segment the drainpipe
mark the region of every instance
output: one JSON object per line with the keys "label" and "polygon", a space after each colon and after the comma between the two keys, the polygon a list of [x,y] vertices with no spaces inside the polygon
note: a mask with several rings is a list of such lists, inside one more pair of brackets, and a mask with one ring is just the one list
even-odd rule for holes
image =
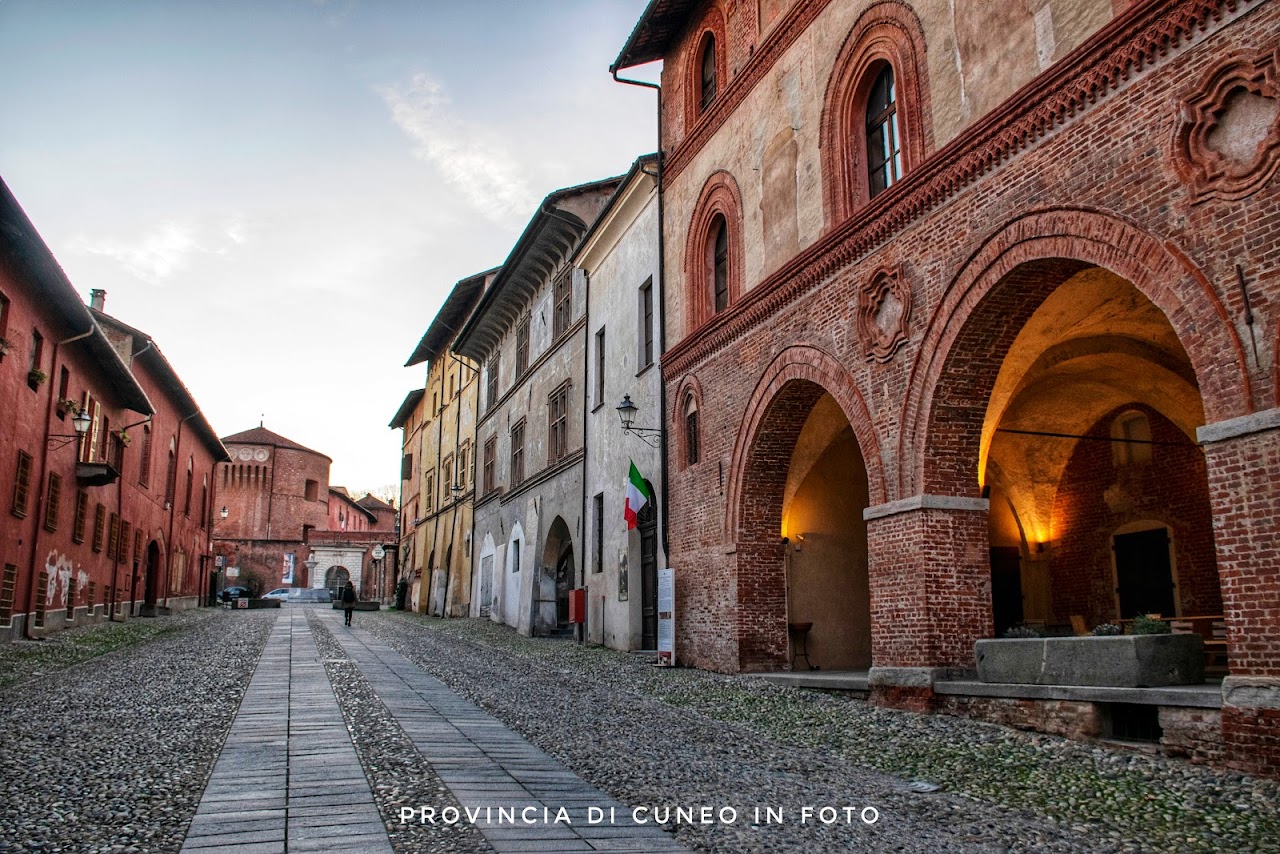
{"label": "drainpipe", "polygon": [[[590,331],[590,274],[583,269],[584,299],[584,354],[582,424],[582,437],[584,453],[583,462],[580,517],[581,527],[582,559],[578,561],[578,572],[577,587],[585,590],[586,562],[591,559],[592,551],[588,544],[585,532],[587,516],[589,455],[586,446],[588,415],[588,407],[586,403],[586,387],[589,387],[591,338]],[[586,622],[588,609],[584,606],[583,623],[575,626],[576,641],[580,644],[585,644],[587,637],[587,626]],[[598,538],[602,534],[596,530],[595,534]]]}
{"label": "drainpipe", "polygon": [[666,382],[661,376],[661,358],[665,353],[665,213],[663,179],[664,171],[662,89],[661,84],[631,79],[619,78],[617,66],[611,66],[610,71],[615,82],[652,89],[656,91],[657,121],[657,171],[655,176],[657,184],[658,202],[658,266],[657,303],[659,315],[658,334],[659,368],[660,372],[659,387],[660,416],[663,422],[663,428],[660,434],[660,448],[661,492],[660,515],[661,539],[664,561],[670,562],[668,538],[668,440],[666,398]]}
{"label": "drainpipe", "polygon": [[[458,400],[459,401],[455,415],[455,470],[454,475],[456,484],[461,473],[458,464],[458,450],[460,443],[460,424],[465,394],[461,371],[465,369],[470,373],[469,382],[477,378],[479,371],[472,368],[460,359],[451,351],[446,351],[447,355],[459,365]],[[473,497],[473,509],[471,521],[471,551],[466,556],[471,562],[471,595],[474,596],[474,563],[472,559],[475,544],[474,477],[471,478],[471,490]],[[476,450],[476,436],[478,428],[478,412],[477,417],[473,418],[473,431],[470,463],[473,467]],[[451,524],[451,537],[457,537],[456,520],[458,509],[458,503],[462,500],[460,496],[454,500],[453,517]],[[446,601],[445,610],[448,611],[448,594],[451,581],[449,566],[446,576]],[[470,616],[471,602],[467,602],[468,607],[466,616]],[[452,488],[450,494],[452,498]]]}
{"label": "drainpipe", "polygon": [[85,332],[60,341],[54,341],[51,354],[51,372],[47,382],[49,398],[46,404],[46,414],[43,432],[44,446],[40,456],[40,465],[36,478],[37,488],[36,495],[37,499],[32,509],[33,532],[28,565],[28,602],[23,631],[25,639],[36,639],[32,632],[35,613],[37,571],[36,566],[41,528],[40,519],[46,498],[48,457],[50,452],[49,439],[54,406],[54,395],[53,391],[54,379],[58,365],[58,353],[61,346],[89,337],[97,328],[95,323]]}
{"label": "drainpipe", "polygon": [[[430,546],[429,562],[433,565],[428,578],[428,593],[426,615],[430,615],[431,607],[431,595],[433,597],[434,575],[438,570],[434,554],[438,544],[440,515],[440,511],[436,504],[436,495],[439,486],[437,479],[440,472],[442,443],[443,439],[443,406],[440,411],[431,413],[437,422],[436,458],[432,483],[432,490],[431,501],[433,521],[432,535]],[[446,587],[446,603],[442,604],[442,618],[446,609],[448,592]],[[445,387],[442,379],[440,390],[442,397]]]}

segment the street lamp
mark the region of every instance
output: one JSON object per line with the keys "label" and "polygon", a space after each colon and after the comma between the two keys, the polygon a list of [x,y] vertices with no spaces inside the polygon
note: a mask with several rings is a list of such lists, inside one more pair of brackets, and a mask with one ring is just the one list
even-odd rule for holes
{"label": "street lamp", "polygon": [[224,505],[219,512],[220,518],[225,521],[228,518],[229,514],[228,508]]}
{"label": "street lamp", "polygon": [[635,415],[640,410],[631,400],[629,394],[625,394],[622,402],[616,408],[619,415],[623,432],[634,435],[652,447],[657,448],[660,444],[663,432],[661,428],[647,428],[634,426]]}
{"label": "street lamp", "polygon": [[52,450],[62,447],[71,442],[79,440],[89,432],[93,420],[86,410],[82,409],[72,418],[73,434],[49,434],[48,439],[48,448]]}

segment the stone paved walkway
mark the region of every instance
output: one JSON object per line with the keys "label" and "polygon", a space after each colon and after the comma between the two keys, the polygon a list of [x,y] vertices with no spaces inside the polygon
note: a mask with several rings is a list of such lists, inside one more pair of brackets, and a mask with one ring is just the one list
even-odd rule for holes
{"label": "stone paved walkway", "polygon": [[[280,614],[201,801],[182,850],[194,854],[276,854],[329,851],[390,852],[392,848],[301,607],[285,607]],[[654,824],[634,824],[630,808],[615,801],[365,631],[343,627],[336,611],[315,610],[414,744],[444,782],[494,850],[500,854],[535,852],[669,852],[685,850]],[[406,804],[421,822],[424,804]]]}

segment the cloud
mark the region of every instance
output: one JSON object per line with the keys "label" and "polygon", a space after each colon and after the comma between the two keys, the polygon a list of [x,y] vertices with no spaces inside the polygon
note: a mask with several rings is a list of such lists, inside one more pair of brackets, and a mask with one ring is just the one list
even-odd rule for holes
{"label": "cloud", "polygon": [[243,215],[235,214],[222,223],[204,225],[192,222],[165,221],[132,240],[115,237],[93,237],[78,235],[69,246],[72,252],[104,256],[113,259],[138,278],[157,284],[188,268],[195,255],[227,255],[233,247],[245,244],[249,238],[249,226]]}
{"label": "cloud", "polygon": [[440,83],[420,72],[409,83],[400,86],[388,85],[374,89],[391,111],[392,121],[419,145],[414,151],[415,156],[434,165],[448,182],[460,191],[468,204],[486,218],[498,223],[519,222],[529,215],[537,200],[526,182],[522,167],[492,131],[466,124],[451,112],[451,102]]}

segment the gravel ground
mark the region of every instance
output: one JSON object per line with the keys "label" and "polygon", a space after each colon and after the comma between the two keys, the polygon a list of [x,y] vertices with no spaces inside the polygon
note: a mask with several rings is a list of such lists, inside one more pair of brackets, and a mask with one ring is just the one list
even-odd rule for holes
{"label": "gravel ground", "polygon": [[[153,638],[50,673],[59,659],[41,650],[39,667],[25,671],[29,678],[0,690],[0,730],[4,735],[4,749],[0,754],[0,852],[177,852],[277,612],[198,612],[137,622],[145,624],[96,645],[101,649],[150,631]],[[101,629],[108,632],[121,626],[106,624]],[[21,666],[25,658],[10,651]]]}
{"label": "gravel ground", "polygon": [[[386,611],[362,616],[363,626],[610,794],[633,805],[735,806],[739,818],[734,824],[680,825],[676,835],[684,843],[710,851],[831,851],[857,848],[910,851],[1280,851],[1280,787],[1275,783],[1215,771],[1189,763],[965,720],[882,709],[838,697],[688,669],[658,671],[639,657],[563,642],[528,639],[483,620],[441,621]],[[876,807],[881,819],[868,828],[855,815],[852,824],[801,823],[803,806]],[[781,808],[783,824],[752,825],[756,806]],[[914,778],[936,782],[944,791],[920,796],[905,787]]]}
{"label": "gravel ground", "polygon": [[393,849],[408,854],[425,851],[441,854],[487,854],[493,850],[475,826],[464,822],[434,826],[411,822],[401,825],[398,810],[404,804],[430,804],[459,807],[458,802],[440,780],[360,672],[326,627],[313,615],[308,612],[308,621],[377,804],[387,828]]}

